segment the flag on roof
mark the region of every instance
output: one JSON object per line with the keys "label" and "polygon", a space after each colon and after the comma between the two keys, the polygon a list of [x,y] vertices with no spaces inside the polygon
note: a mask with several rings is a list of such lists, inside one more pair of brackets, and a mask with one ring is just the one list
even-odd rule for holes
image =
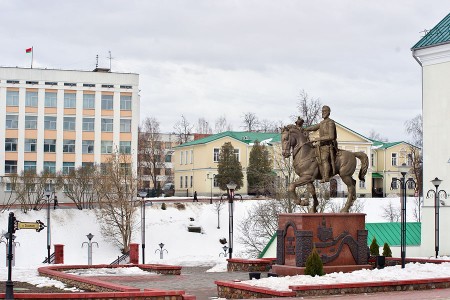
{"label": "flag on roof", "polygon": [[31,47],[32,48],[27,48],[26,51],[26,53],[32,53],[33,48]]}

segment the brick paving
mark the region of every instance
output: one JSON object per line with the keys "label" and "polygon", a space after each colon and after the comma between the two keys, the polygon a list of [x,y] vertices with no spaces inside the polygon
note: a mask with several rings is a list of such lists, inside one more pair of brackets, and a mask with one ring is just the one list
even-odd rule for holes
{"label": "brick paving", "polygon": [[211,267],[183,267],[181,271],[181,275],[135,276],[126,276],[122,277],[114,276],[96,276],[95,278],[105,281],[118,284],[145,289],[181,290],[184,290],[188,294],[196,296],[196,300],[205,300],[217,298],[217,287],[213,282],[217,280],[224,280],[228,281],[237,280],[248,280],[249,276],[248,272],[205,272]]}

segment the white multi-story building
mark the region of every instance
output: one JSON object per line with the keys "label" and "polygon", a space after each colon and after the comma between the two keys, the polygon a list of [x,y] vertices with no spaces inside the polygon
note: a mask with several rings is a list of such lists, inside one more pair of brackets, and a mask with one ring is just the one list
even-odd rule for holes
{"label": "white multi-story building", "polygon": [[[77,71],[0,67],[0,144],[5,146],[0,147],[0,175],[2,182],[7,181],[7,177],[14,173],[20,173],[24,170],[34,170],[38,173],[45,170],[52,172],[67,171],[87,163],[102,163],[116,150],[132,156],[133,171],[137,166],[137,150],[139,114],[139,75],[130,73],[113,73],[106,69],[96,69],[92,71]],[[2,185],[2,189],[7,189],[7,185]]]}

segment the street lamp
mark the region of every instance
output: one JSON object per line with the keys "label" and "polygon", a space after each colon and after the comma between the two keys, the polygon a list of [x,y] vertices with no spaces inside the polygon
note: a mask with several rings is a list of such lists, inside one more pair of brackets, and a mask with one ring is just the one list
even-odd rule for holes
{"label": "street lamp", "polygon": [[222,254],[225,258],[226,257],[228,249],[228,248],[225,244],[222,248],[224,252],[225,253],[220,253],[219,256],[219,258]]}
{"label": "street lamp", "polygon": [[391,189],[394,189],[394,182],[399,182],[402,193],[401,210],[401,256],[402,268],[405,268],[406,248],[406,189],[407,183],[411,182],[415,185],[415,181],[411,178],[407,179],[407,181],[405,177],[408,172],[410,168],[404,163],[400,166],[397,167],[402,176],[402,179],[393,178],[391,184]]}
{"label": "street lamp", "polygon": [[214,203],[212,201],[213,182],[213,181],[216,175],[214,174],[212,174],[208,173],[207,175],[207,179],[208,177],[211,181],[211,189],[210,204]]}
{"label": "street lamp", "polygon": [[45,193],[46,198],[47,196],[47,261],[49,265],[50,263],[50,251],[51,239],[50,220],[50,198],[51,194],[50,190],[47,190]]}
{"label": "street lamp", "polygon": [[229,256],[230,260],[232,258],[233,246],[233,206],[234,190],[236,189],[237,185],[232,181],[226,185],[228,190],[229,210]]}
{"label": "street lamp", "polygon": [[165,249],[163,249],[165,245],[164,243],[160,243],[159,245],[160,249],[156,249],[155,252],[155,253],[159,251],[160,253],[160,259],[163,259],[163,255],[164,251],[167,253],[169,252]]}
{"label": "street lamp", "polygon": [[427,193],[427,198],[434,196],[435,201],[434,205],[435,211],[435,254],[436,258],[438,257],[439,247],[439,219],[440,201],[440,197],[442,194],[443,198],[447,198],[447,193],[443,190],[439,190],[438,192],[439,185],[441,184],[442,180],[441,180],[436,177],[436,178],[431,181],[434,186],[435,186],[435,190],[429,190]]}
{"label": "street lamp", "polygon": [[142,200],[141,201],[141,231],[142,251],[142,264],[145,264],[145,203],[144,199],[147,194],[147,192],[145,191],[140,191],[139,194]]}
{"label": "street lamp", "polygon": [[98,248],[98,243],[96,242],[92,242],[92,238],[95,236],[90,233],[87,235],[86,235],[89,241],[90,242],[83,242],[82,244],[82,248],[86,243],[88,246],[88,265],[92,265],[92,248],[93,244],[96,244]]}

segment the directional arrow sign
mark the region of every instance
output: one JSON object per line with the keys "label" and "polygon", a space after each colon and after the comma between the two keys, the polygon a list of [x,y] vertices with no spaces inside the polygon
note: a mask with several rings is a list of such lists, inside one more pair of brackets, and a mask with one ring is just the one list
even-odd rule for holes
{"label": "directional arrow sign", "polygon": [[38,232],[39,232],[46,227],[45,226],[40,220],[35,221],[37,222],[25,222],[17,221],[17,229],[34,229]]}

